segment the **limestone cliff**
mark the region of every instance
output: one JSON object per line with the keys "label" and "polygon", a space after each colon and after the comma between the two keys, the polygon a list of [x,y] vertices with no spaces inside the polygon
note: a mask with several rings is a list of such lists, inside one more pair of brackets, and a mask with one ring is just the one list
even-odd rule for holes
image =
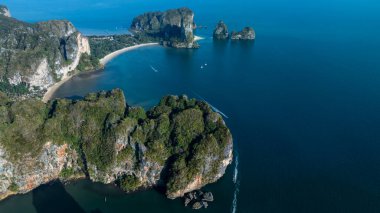
{"label": "limestone cliff", "polygon": [[219,21],[217,25],[214,30],[213,34],[213,38],[215,39],[222,40],[227,39],[229,38],[229,34],[227,25],[222,21]]}
{"label": "limestone cliff", "polygon": [[25,193],[44,183],[60,178],[64,180],[81,177],[86,177],[94,181],[105,183],[114,183],[126,191],[133,191],[137,189],[156,186],[163,188],[170,199],[182,196],[187,192],[197,189],[216,181],[221,177],[232,160],[232,136],[220,115],[214,112],[205,102],[189,99],[185,96],[168,96],[163,98],[157,106],[147,112],[140,108],[134,108],[126,106],[124,95],[120,89],[111,91],[90,94],[82,100],[75,101],[64,99],[55,100],[45,104],[38,100],[30,99],[19,101],[10,101],[0,94],[0,170],[0,200],[12,194]]}
{"label": "limestone cliff", "polygon": [[254,40],[255,38],[255,32],[253,28],[251,27],[244,27],[242,31],[238,32],[232,32],[231,35],[231,39],[234,40]]}
{"label": "limestone cliff", "polygon": [[59,145],[53,144],[47,141],[44,145],[39,155],[33,157],[31,156],[25,156],[24,158],[8,160],[12,158],[0,144],[0,200],[10,195],[18,193],[25,193],[30,191],[42,184],[45,184],[58,178],[63,169],[68,168],[74,168],[79,169],[78,165],[76,164],[78,157],[75,151],[69,148],[67,144]]}
{"label": "limestone cliff", "polygon": [[[232,138],[227,138],[228,141],[221,154],[217,152],[216,153],[211,149],[205,149],[203,154],[204,161],[200,163],[201,169],[195,174],[193,174],[193,178],[183,186],[174,190],[168,190],[166,195],[170,198],[183,197],[187,193],[201,188],[209,183],[215,182],[224,175],[225,171],[227,167],[232,161]],[[170,176],[171,181],[183,181],[181,176]]]}
{"label": "limestone cliff", "polygon": [[79,63],[82,54],[86,53],[90,55],[90,49],[88,39],[82,35],[69,21],[51,21],[32,24],[24,22],[4,16],[0,16],[0,78],[0,86],[3,91],[11,93],[16,92],[17,86],[24,85],[29,92],[34,91],[42,91],[49,87],[56,82],[69,75],[71,71],[75,70]]}
{"label": "limestone cliff", "polygon": [[187,8],[179,8],[181,9],[170,10],[163,12],[154,12],[146,13],[135,18],[134,19],[131,25],[131,30],[137,34],[138,34],[159,39],[163,45],[178,48],[196,48],[199,46],[194,40],[194,36],[193,31],[196,26],[194,22],[194,12]]}
{"label": "limestone cliff", "polygon": [[7,7],[3,5],[0,5],[0,15],[6,16],[7,17],[11,17],[11,14]]}

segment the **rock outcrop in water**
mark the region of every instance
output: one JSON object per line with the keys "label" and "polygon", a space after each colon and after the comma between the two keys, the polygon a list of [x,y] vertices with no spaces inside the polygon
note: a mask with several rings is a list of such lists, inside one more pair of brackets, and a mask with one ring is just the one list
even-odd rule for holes
{"label": "rock outcrop in water", "polygon": [[251,27],[247,27],[243,28],[243,30],[239,32],[232,31],[231,35],[229,36],[228,28],[226,24],[222,21],[219,21],[217,25],[214,30],[213,34],[213,38],[217,40],[224,40],[230,38],[232,39],[230,40],[254,40],[255,38],[255,32],[253,28]]}
{"label": "rock outcrop in water", "polygon": [[7,7],[3,5],[0,5],[0,15],[6,16],[7,17],[11,17],[11,14]]}
{"label": "rock outcrop in water", "polygon": [[206,208],[209,206],[209,202],[213,202],[214,201],[213,194],[210,192],[205,192],[198,190],[191,192],[186,194],[184,197],[184,205],[187,206],[192,206],[193,209],[199,209],[203,207]]}
{"label": "rock outcrop in water", "polygon": [[224,40],[229,38],[229,34],[227,25],[222,21],[219,21],[213,33],[213,38],[219,40]]}
{"label": "rock outcrop in water", "polygon": [[90,49],[88,39],[81,34],[69,21],[49,21],[32,24],[20,21],[10,17],[9,11],[3,6],[1,6],[0,25],[0,91],[16,94],[19,94],[43,91],[75,70],[79,63],[82,55],[86,54],[90,55]]}
{"label": "rock outcrop in water", "polygon": [[194,12],[187,8],[179,8],[181,9],[170,10],[163,12],[154,12],[146,13],[135,18],[134,19],[131,25],[131,30],[137,34],[141,36],[151,37],[157,39],[165,46],[177,48],[195,48],[200,47],[194,39],[193,29],[195,29],[194,16]]}
{"label": "rock outcrop in water", "polygon": [[126,191],[133,191],[140,188],[157,186],[164,189],[168,198],[174,198],[182,196],[186,193],[200,188],[207,184],[217,181],[221,177],[232,160],[232,136],[220,115],[214,112],[205,102],[189,99],[185,96],[178,97],[174,96],[164,97],[157,106],[147,112],[140,108],[133,108],[126,106],[124,95],[121,90],[89,94],[82,100],[74,101],[66,99],[60,99],[52,101],[46,104],[36,99],[31,99],[16,101],[11,101],[0,92],[0,200],[12,194],[25,193],[37,187],[42,184],[59,178],[65,180],[82,177],[86,177],[94,181],[105,183],[114,183]]}
{"label": "rock outcrop in water", "polygon": [[253,28],[251,27],[245,27],[242,31],[238,32],[232,32],[231,35],[231,39],[234,40],[254,40],[255,38],[255,32]]}

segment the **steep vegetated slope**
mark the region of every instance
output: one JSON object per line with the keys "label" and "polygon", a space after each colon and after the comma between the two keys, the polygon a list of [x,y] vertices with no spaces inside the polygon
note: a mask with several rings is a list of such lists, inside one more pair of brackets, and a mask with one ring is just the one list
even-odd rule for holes
{"label": "steep vegetated slope", "polygon": [[9,94],[26,94],[36,92],[41,92],[56,82],[67,76],[76,69],[80,61],[82,55],[90,55],[90,47],[87,38],[81,35],[71,23],[67,21],[50,21],[33,24],[26,23],[4,15],[0,15],[0,90]]}
{"label": "steep vegetated slope", "polygon": [[58,178],[67,179],[82,177],[87,177],[94,181],[116,184],[126,191],[133,191],[139,188],[157,186],[163,188],[169,198],[175,198],[219,179],[224,173],[227,166],[232,162],[232,136],[220,115],[212,111],[205,102],[189,99],[185,96],[168,96],[163,98],[157,106],[146,112],[141,108],[134,108],[126,106],[124,96],[121,90],[116,89],[112,91],[89,94],[83,100],[75,101],[64,99],[55,100],[46,104],[34,99],[19,101],[9,101],[5,96],[1,96],[0,109],[0,175],[0,197],[5,197],[14,193],[25,193],[44,183]]}

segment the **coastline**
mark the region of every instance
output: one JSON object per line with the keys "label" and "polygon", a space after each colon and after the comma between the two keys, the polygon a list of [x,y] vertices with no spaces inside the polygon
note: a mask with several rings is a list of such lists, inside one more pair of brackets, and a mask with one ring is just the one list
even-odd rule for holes
{"label": "coastline", "polygon": [[[137,49],[142,47],[160,45],[157,43],[146,43],[144,44],[140,44],[124,48],[111,53],[100,59],[100,63],[103,67],[104,66],[110,61],[121,54],[132,50]],[[50,100],[59,87],[76,75],[77,74],[75,74],[68,76],[64,76],[61,81],[57,82],[47,89],[47,91],[44,95],[42,99],[43,102],[46,103]]]}
{"label": "coastline", "polygon": [[50,100],[57,89],[66,82],[72,78],[75,74],[74,75],[68,76],[64,76],[61,81],[58,82],[53,85],[47,89],[47,91],[44,95],[42,99],[43,102],[46,103]]}
{"label": "coastline", "polygon": [[[107,55],[98,61],[100,62],[100,63],[103,67],[109,62],[116,57],[126,52],[137,49],[142,47],[153,46],[159,45],[159,43],[154,42],[150,43],[145,43],[132,46],[121,49],[113,52]],[[77,74],[73,74],[73,75],[63,77],[62,80],[56,83],[47,89],[47,91],[44,95],[42,99],[43,102],[46,103],[50,100],[59,87],[76,75]],[[196,41],[203,40],[204,38],[199,36],[195,36],[194,39]]]}
{"label": "coastline", "polygon": [[101,59],[100,58],[100,63],[103,67],[104,66],[110,61],[121,54],[129,51],[143,47],[150,46],[155,46],[160,44],[158,43],[143,43],[145,44],[140,44],[124,48],[111,53],[107,55]]}

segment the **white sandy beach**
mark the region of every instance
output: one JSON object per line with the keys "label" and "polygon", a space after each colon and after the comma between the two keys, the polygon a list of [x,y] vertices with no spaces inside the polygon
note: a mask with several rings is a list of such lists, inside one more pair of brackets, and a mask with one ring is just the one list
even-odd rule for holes
{"label": "white sandy beach", "polygon": [[49,87],[47,91],[44,95],[42,99],[43,102],[46,103],[50,100],[57,89],[63,84],[69,80],[73,77],[73,75],[71,76],[63,77],[62,80],[54,84],[53,86]]}
{"label": "white sandy beach", "polygon": [[[100,63],[103,67],[104,66],[113,59],[123,53],[143,47],[160,45],[158,44],[160,43],[146,43],[144,44],[140,44],[124,48],[111,53],[100,59]],[[52,86],[48,88],[47,92],[44,95],[42,101],[46,103],[47,102],[51,99],[54,93],[56,92],[59,87],[72,78],[75,75],[70,75],[72,76],[63,77],[63,79]],[[195,35],[194,40],[197,41],[204,39],[204,38],[197,36],[196,37]]]}
{"label": "white sandy beach", "polygon": [[[101,59],[100,58],[100,62],[103,66],[105,65],[114,58],[121,54],[126,52],[129,51],[139,48],[148,46],[152,46],[159,45],[159,43],[147,43],[143,44],[135,45],[133,46],[124,48],[111,53],[107,55]],[[194,36],[194,40],[197,41],[204,39],[203,37],[198,36]]]}
{"label": "white sandy beach", "polygon": [[126,52],[129,51],[139,48],[148,46],[152,46],[159,45],[158,43],[144,43],[146,44],[141,44],[128,47],[118,50],[107,55],[101,59],[100,58],[100,62],[103,66],[105,65],[114,58],[121,54]]}
{"label": "white sandy beach", "polygon": [[[128,51],[143,47],[150,46],[158,45],[158,43],[145,43],[147,44],[142,44],[136,45],[118,50],[105,56],[104,58],[100,59],[100,61],[101,65],[105,66],[107,63],[117,56]],[[47,102],[51,99],[53,95],[61,85],[62,85],[73,77],[75,75],[70,75],[72,76],[63,77],[62,80],[49,87],[47,91],[44,95],[42,99],[42,101],[46,103]]]}

